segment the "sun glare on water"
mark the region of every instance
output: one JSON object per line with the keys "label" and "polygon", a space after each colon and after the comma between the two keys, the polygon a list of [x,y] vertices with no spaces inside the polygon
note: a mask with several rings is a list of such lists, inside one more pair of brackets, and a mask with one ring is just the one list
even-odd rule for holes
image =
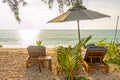
{"label": "sun glare on water", "polygon": [[22,40],[25,45],[28,45],[35,44],[36,41],[39,33],[41,31],[37,30],[19,30],[19,33]]}

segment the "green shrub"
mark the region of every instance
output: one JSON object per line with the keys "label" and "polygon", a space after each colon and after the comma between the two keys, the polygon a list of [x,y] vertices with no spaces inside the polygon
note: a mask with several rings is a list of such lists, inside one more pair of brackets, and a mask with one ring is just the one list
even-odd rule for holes
{"label": "green shrub", "polygon": [[104,38],[96,42],[92,42],[98,46],[106,46],[106,42],[104,41],[108,38]]}
{"label": "green shrub", "polygon": [[73,74],[78,70],[78,69],[82,67],[82,59],[83,61],[82,57],[81,50],[84,45],[93,37],[91,36],[87,36],[89,37],[83,38],[81,39],[78,44],[77,44],[73,47],[72,48],[70,44],[68,47],[58,46],[56,49],[57,56],[58,64],[62,70],[63,68],[64,72],[65,70],[66,80],[86,80],[86,79],[79,77],[74,78],[74,76],[77,76]]}
{"label": "green shrub", "polygon": [[42,45],[42,41],[41,40],[37,40],[36,42],[37,46],[41,46]]}
{"label": "green shrub", "polygon": [[4,46],[0,45],[0,48]]}
{"label": "green shrub", "polygon": [[74,76],[74,80],[88,80],[86,77],[82,76]]}

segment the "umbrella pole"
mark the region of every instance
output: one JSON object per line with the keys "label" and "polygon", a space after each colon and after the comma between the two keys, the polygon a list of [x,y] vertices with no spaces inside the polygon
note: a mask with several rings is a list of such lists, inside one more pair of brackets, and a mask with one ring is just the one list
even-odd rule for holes
{"label": "umbrella pole", "polygon": [[78,29],[78,33],[79,43],[80,41],[80,29],[79,24],[79,20],[77,20]]}
{"label": "umbrella pole", "polygon": [[114,42],[114,43],[118,43],[116,42],[117,38],[116,35],[117,37],[117,30],[118,26],[119,16],[117,16],[117,20],[115,33]]}

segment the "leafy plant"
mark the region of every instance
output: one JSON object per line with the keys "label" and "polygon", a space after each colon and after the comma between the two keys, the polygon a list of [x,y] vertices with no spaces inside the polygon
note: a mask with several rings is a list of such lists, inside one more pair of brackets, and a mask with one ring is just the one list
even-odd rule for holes
{"label": "leafy plant", "polygon": [[120,65],[120,51],[119,46],[118,48],[114,42],[110,42],[109,45],[108,50],[106,56],[106,61],[112,63],[119,65]]}
{"label": "leafy plant", "polygon": [[88,36],[88,37],[81,39],[78,44],[76,44],[73,48],[70,44],[68,47],[58,46],[56,49],[57,56],[58,64],[65,72],[66,76],[66,80],[83,80],[81,79],[77,79],[73,76],[75,76],[75,72],[81,67],[82,67],[82,59],[83,61],[81,53],[81,49],[92,37],[93,36]]}
{"label": "leafy plant", "polygon": [[4,46],[0,45],[0,48]]}
{"label": "leafy plant", "polygon": [[116,56],[117,49],[116,45],[112,42],[110,42],[106,56],[108,60],[114,59]]}
{"label": "leafy plant", "polygon": [[94,43],[99,46],[105,46],[106,44],[105,40],[108,38],[104,38],[100,40],[95,43],[94,41]]}
{"label": "leafy plant", "polygon": [[88,79],[82,76],[76,76],[75,75],[74,80],[88,80]]}
{"label": "leafy plant", "polygon": [[41,40],[37,40],[36,42],[37,46],[41,46],[42,42]]}

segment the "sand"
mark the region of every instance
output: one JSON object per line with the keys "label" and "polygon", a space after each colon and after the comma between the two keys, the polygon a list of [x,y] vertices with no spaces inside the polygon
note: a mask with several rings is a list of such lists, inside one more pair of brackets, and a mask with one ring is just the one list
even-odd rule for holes
{"label": "sand", "polygon": [[[25,64],[27,63],[25,63],[27,56],[28,58],[28,54],[26,48],[0,48],[0,80],[56,80],[55,78],[57,77],[56,72],[56,56],[54,51],[53,48],[47,48],[47,55],[53,56],[52,57],[52,71],[51,71],[46,67],[47,68],[42,68],[42,70],[43,71],[39,72],[39,69],[37,64],[33,64],[28,68],[26,68]],[[108,74],[107,74],[104,72],[100,70],[96,70],[92,71],[88,74],[91,79],[94,80],[120,80],[120,67],[119,67],[114,64],[109,64],[110,68],[110,70]],[[82,73],[81,75],[83,75]]]}

